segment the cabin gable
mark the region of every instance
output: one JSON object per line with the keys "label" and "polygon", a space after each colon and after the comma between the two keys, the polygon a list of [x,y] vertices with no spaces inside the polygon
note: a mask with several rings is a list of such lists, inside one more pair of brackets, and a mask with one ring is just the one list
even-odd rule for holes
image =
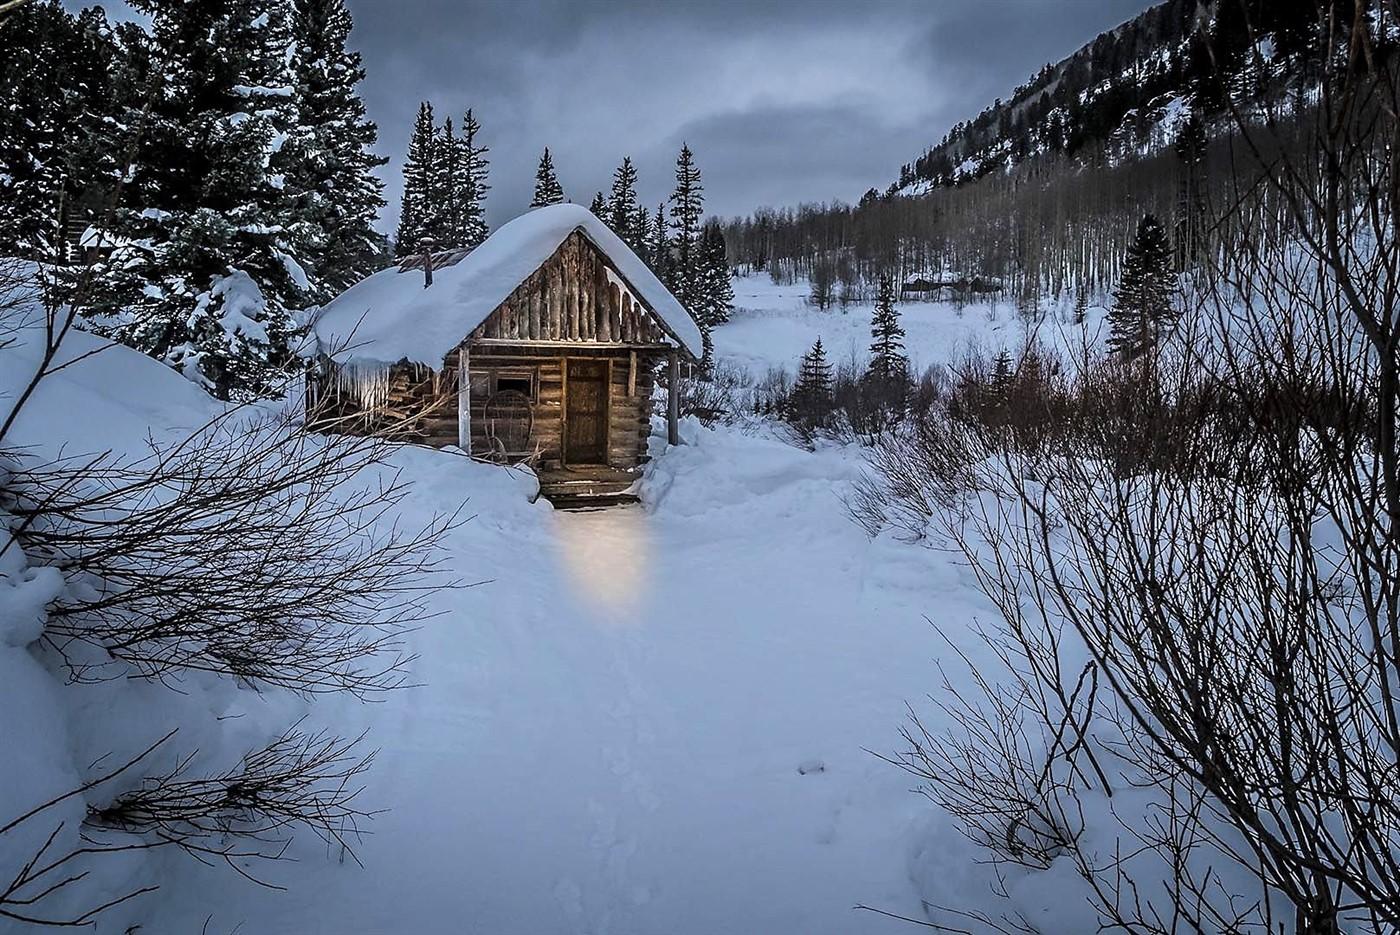
{"label": "cabin gable", "polygon": [[557,250],[467,337],[472,345],[511,343],[603,344],[662,349],[671,340],[654,315],[600,250],[578,229],[568,236]]}

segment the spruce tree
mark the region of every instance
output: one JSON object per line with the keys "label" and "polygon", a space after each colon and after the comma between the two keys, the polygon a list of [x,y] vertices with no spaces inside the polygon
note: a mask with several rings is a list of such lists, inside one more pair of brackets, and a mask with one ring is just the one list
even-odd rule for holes
{"label": "spruce tree", "polygon": [[124,205],[116,214],[113,232],[126,246],[94,276],[93,324],[104,332],[167,363],[222,398],[245,397],[275,393],[290,359],[291,310],[309,301],[304,270],[310,266],[284,225],[292,214],[284,181],[272,163],[295,124],[295,92],[287,8],[280,0],[246,0],[242,3],[133,1],[134,8],[150,17],[150,61],[158,63]]}
{"label": "spruce tree", "polygon": [[1087,290],[1085,286],[1081,283],[1076,289],[1075,300],[1073,311],[1073,323],[1077,325],[1085,325],[1087,318],[1087,309],[1088,305]]}
{"label": "spruce tree", "polygon": [[723,230],[717,219],[712,219],[703,225],[700,240],[700,281],[699,298],[701,321],[707,331],[717,325],[727,322],[732,311],[734,293]]}
{"label": "spruce tree", "polygon": [[378,138],[377,126],[366,118],[365,106],[355,87],[366,77],[359,53],[348,48],[353,21],[342,0],[295,0],[293,17],[296,124],[276,158],[292,202],[290,227],[299,247],[299,254],[308,259],[314,299],[322,302],[372,272],[385,247],[385,238],[374,227],[383,202],[383,183],[373,172],[389,160],[372,153]]}
{"label": "spruce tree", "polygon": [[654,221],[650,225],[650,245],[648,249],[651,259],[651,269],[660,280],[669,286],[671,282],[673,258],[672,248],[665,216],[664,206],[659,204],[654,217]]}
{"label": "spruce tree", "polygon": [[630,242],[634,250],[650,267],[653,263],[652,248],[650,233],[650,214],[646,207],[638,204],[633,213],[630,230],[634,239]]}
{"label": "spruce tree", "polygon": [[434,240],[435,249],[445,250],[457,249],[464,245],[465,237],[464,222],[459,197],[464,187],[461,163],[462,152],[453,121],[449,116],[444,121],[436,137],[434,162],[430,178],[427,219],[424,232]]}
{"label": "spruce tree", "polygon": [[668,285],[683,305],[695,315],[701,289],[699,234],[703,209],[703,190],[700,173],[694,162],[693,154],[684,143],[677,160],[676,173],[676,188],[670,197],[671,211],[671,248],[673,261],[670,267]]}
{"label": "spruce tree", "polygon": [[534,194],[529,207],[533,208],[563,203],[565,199],[564,191],[558,180],[549,149],[546,147],[543,152],[537,170]]}
{"label": "spruce tree", "polygon": [[1171,305],[1173,281],[1171,248],[1162,226],[1152,214],[1143,217],[1127,253],[1120,282],[1115,294],[1115,303],[1109,315],[1110,331],[1109,344],[1122,358],[1133,359],[1153,349],[1175,321],[1175,314]]}
{"label": "spruce tree", "polygon": [[985,395],[981,418],[987,423],[997,423],[1004,417],[1006,404],[1009,402],[1015,375],[1012,356],[1008,349],[1003,348],[995,358],[988,391]]}
{"label": "spruce tree", "polygon": [[812,348],[802,359],[797,380],[790,401],[791,414],[798,420],[810,424],[822,424],[829,415],[832,407],[832,373],[819,336]]}
{"label": "spruce tree", "polygon": [[431,222],[431,200],[437,159],[437,129],[431,103],[424,100],[420,106],[414,125],[402,174],[403,189],[399,222],[395,238],[395,254],[404,257],[417,253],[422,239],[428,233]]}
{"label": "spruce tree", "polygon": [[489,168],[488,149],[478,141],[480,125],[469,108],[463,117],[459,142],[460,151],[459,160],[461,188],[457,197],[460,218],[461,246],[469,249],[478,246],[490,234],[485,219],[485,198],[490,186],[487,181]]}
{"label": "spruce tree", "polygon": [[609,215],[608,205],[603,193],[599,190],[595,195],[589,207],[590,212],[606,222]]}
{"label": "spruce tree", "polygon": [[637,249],[643,229],[636,227],[638,204],[636,189],[637,173],[630,157],[624,157],[623,161],[614,174],[610,196],[608,221],[614,232],[633,248]]}
{"label": "spruce tree", "polygon": [[884,394],[903,393],[909,381],[909,361],[905,354],[903,341],[905,334],[896,305],[893,278],[889,274],[880,277],[877,299],[871,326],[872,343],[870,347],[871,357],[866,377]]}
{"label": "spruce tree", "polygon": [[106,211],[111,180],[121,175],[120,155],[126,150],[121,109],[126,98],[140,92],[126,83],[121,48],[101,9],[93,7],[76,16],[66,11],[60,0],[37,0],[0,18],[0,147],[0,255],[18,255],[47,260],[63,260],[63,226],[97,220]]}

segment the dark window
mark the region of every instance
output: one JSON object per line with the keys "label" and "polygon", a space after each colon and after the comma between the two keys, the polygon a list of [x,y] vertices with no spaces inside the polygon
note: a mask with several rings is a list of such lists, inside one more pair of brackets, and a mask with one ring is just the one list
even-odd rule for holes
{"label": "dark window", "polygon": [[529,398],[533,398],[533,379],[527,375],[501,375],[497,377],[495,391],[499,393],[509,391],[519,392]]}

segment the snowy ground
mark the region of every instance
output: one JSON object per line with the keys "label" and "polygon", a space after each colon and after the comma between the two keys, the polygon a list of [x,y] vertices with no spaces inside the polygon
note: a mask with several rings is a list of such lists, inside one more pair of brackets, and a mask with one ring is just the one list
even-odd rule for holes
{"label": "snowy ground", "polygon": [[[937,643],[922,613],[969,613],[964,573],[934,551],[868,540],[845,516],[838,496],[856,465],[848,451],[808,454],[777,442],[689,426],[690,445],[663,457],[651,482],[654,507],[565,514],[496,499],[455,537],[463,573],[490,583],[444,598],[451,615],[419,634],[418,688],[377,706],[328,715],[341,730],[367,723],[382,750],[368,795],[394,811],[377,819],[360,853],[367,869],[327,862],[313,850],[297,868],[273,872],[294,887],[284,895],[228,886],[227,870],[199,874],[167,907],[154,931],[196,929],[207,915],[257,933],[656,933],[898,931],[899,924],[851,909],[859,901],[911,915],[920,909],[911,878],[930,812],[905,777],[861,748],[893,749],[904,705],[934,685]],[[415,497],[423,509],[448,507],[459,492],[460,461],[427,452],[405,452],[406,462],[429,480]]]}
{"label": "snowy ground", "polygon": [[[760,378],[769,366],[783,366],[793,372],[799,359],[820,336],[830,361],[838,364],[855,360],[861,367],[868,358],[873,307],[870,303],[820,310],[807,304],[810,286],[802,279],[791,285],[775,285],[766,274],[736,279],[735,311],[729,323],[715,331],[716,355],[747,369]],[[970,348],[994,354],[1002,348],[1022,348],[1031,334],[1047,345],[1068,349],[1077,348],[1087,335],[1092,340],[1099,334],[1104,309],[1090,303],[1087,328],[1068,324],[1071,300],[1068,296],[1059,300],[1047,299],[1042,304],[1043,319],[1031,328],[1018,317],[1014,303],[990,298],[960,307],[948,302],[909,302],[900,304],[901,323],[906,332],[906,347],[915,371],[956,360]]]}
{"label": "snowy ground", "polygon": [[[452,535],[456,573],[481,585],[439,595],[440,617],[414,636],[416,687],[373,705],[318,701],[311,717],[349,735],[367,726],[380,753],[362,805],[386,808],[359,849],[363,870],[307,839],[296,842],[295,861],[261,869],[262,877],[290,888],[278,893],[184,860],[170,866],[176,880],[134,912],[144,931],[216,933],[342,935],[462,933],[803,933],[900,932],[906,925],[852,908],[858,903],[920,917],[920,896],[983,887],[962,840],[911,787],[911,780],[866,750],[895,751],[906,705],[938,686],[937,656],[946,651],[924,616],[951,627],[991,613],[971,588],[970,573],[944,552],[866,536],[845,514],[842,499],[860,466],[858,450],[831,445],[812,453],[784,444],[765,430],[709,429],[687,422],[686,446],[661,453],[645,482],[645,507],[563,514],[527,501],[521,478],[444,453],[405,447],[397,458],[416,483],[405,520],[415,522],[468,501],[475,518]],[[716,335],[720,356],[753,367],[793,362],[819,332],[837,354],[866,341],[870,309],[816,313],[799,306],[804,290],[742,280],[735,321]],[[984,310],[928,304],[904,310],[913,356],[925,364],[950,357],[959,341],[1013,344],[1022,326],[989,322]],[[134,415],[158,425],[169,414],[154,408]],[[239,701],[247,709],[280,704],[254,696]]]}

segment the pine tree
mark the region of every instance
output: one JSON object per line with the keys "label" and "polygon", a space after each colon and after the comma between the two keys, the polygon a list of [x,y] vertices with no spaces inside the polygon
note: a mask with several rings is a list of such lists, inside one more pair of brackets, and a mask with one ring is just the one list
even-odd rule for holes
{"label": "pine tree", "polygon": [[718,220],[712,219],[703,226],[700,239],[700,261],[701,269],[699,297],[699,311],[701,322],[707,331],[717,325],[727,322],[732,311],[734,293],[723,230]]}
{"label": "pine tree", "polygon": [[609,215],[608,205],[603,193],[600,191],[595,193],[595,195],[589,207],[590,212],[601,219],[606,221]]}
{"label": "pine tree", "polygon": [[903,392],[909,381],[909,361],[904,352],[903,338],[905,334],[896,305],[893,278],[887,274],[880,277],[878,294],[871,326],[872,343],[870,347],[871,357],[866,377],[883,393]]}
{"label": "pine tree", "polygon": [[624,157],[623,161],[614,174],[609,203],[610,214],[607,219],[614,232],[633,248],[637,249],[643,229],[636,227],[638,204],[636,189],[637,173],[630,157]]}
{"label": "pine tree", "polygon": [[296,124],[276,158],[292,203],[291,229],[302,255],[311,261],[307,273],[314,286],[314,299],[322,302],[372,272],[385,247],[384,237],[374,227],[383,202],[383,184],[373,172],[389,160],[371,152],[378,139],[377,127],[369,119],[355,86],[366,77],[359,54],[347,48],[353,21],[342,0],[295,0],[293,21]]}
{"label": "pine tree", "polygon": [[1004,347],[995,358],[989,386],[984,400],[985,404],[981,416],[984,421],[993,422],[1000,421],[1004,415],[1006,405],[1010,399],[1015,373],[1011,352]]}
{"label": "pine tree", "polygon": [[670,284],[672,275],[673,254],[663,205],[658,204],[654,218],[654,222],[650,224],[650,244],[651,268],[654,273],[663,283]]}
{"label": "pine tree", "polygon": [[1153,349],[1175,321],[1176,316],[1171,305],[1173,281],[1171,248],[1162,226],[1152,214],[1143,216],[1125,259],[1122,278],[1115,293],[1115,304],[1109,315],[1110,330],[1109,345],[1120,355],[1128,359],[1136,358]]}
{"label": "pine tree", "polygon": [[650,234],[650,214],[646,207],[639,204],[633,213],[631,228],[633,235],[633,248],[640,258],[651,267],[653,263],[652,246]]}
{"label": "pine tree", "polygon": [[797,380],[789,403],[792,416],[798,420],[810,424],[823,424],[830,414],[832,406],[832,373],[819,336],[812,348],[802,359]]}
{"label": "pine tree", "polygon": [[437,158],[437,128],[431,103],[423,101],[414,125],[403,170],[403,189],[399,222],[395,239],[395,252],[400,258],[419,252],[421,239],[428,234],[431,221],[431,201]]}
{"label": "pine tree", "polygon": [[120,131],[123,103],[137,92],[125,79],[120,45],[100,8],[91,8],[76,16],[67,12],[60,0],[37,0],[0,17],[0,147],[0,255],[18,255],[47,260],[62,259],[64,224],[96,219],[105,212],[110,189],[106,182],[122,173],[118,161],[127,144]]}
{"label": "pine tree", "polygon": [[158,63],[131,177],[112,232],[127,245],[94,275],[93,326],[167,363],[222,398],[245,397],[277,393],[285,368],[290,366],[291,309],[303,306],[309,298],[303,271],[309,266],[284,227],[292,213],[283,179],[271,163],[296,122],[290,29],[282,0],[245,0],[239,3],[166,3],[159,0],[133,0],[133,6],[150,18],[150,61]]}
{"label": "pine tree", "polygon": [[1082,283],[1076,288],[1075,301],[1073,311],[1073,323],[1077,325],[1084,325],[1087,320],[1087,311],[1088,303],[1087,290]]}
{"label": "pine tree", "polygon": [[668,285],[684,307],[695,313],[702,286],[699,240],[700,226],[703,213],[703,191],[700,174],[688,145],[683,146],[677,159],[676,174],[676,188],[670,197],[671,211],[671,247],[673,258]]}
{"label": "pine tree", "polygon": [[463,117],[459,141],[460,153],[459,158],[461,189],[458,194],[458,207],[460,214],[461,246],[470,249],[476,247],[490,234],[485,219],[485,198],[490,187],[487,181],[489,168],[488,149],[477,141],[481,125],[475,118],[472,110],[468,109]]}
{"label": "pine tree", "polygon": [[543,152],[537,169],[534,195],[530,204],[531,208],[563,203],[565,199],[564,191],[558,180],[549,149],[546,147]]}
{"label": "pine tree", "polygon": [[463,176],[461,164],[462,151],[453,120],[448,116],[437,133],[434,147],[435,157],[429,177],[429,191],[424,233],[433,238],[436,250],[456,250],[465,244],[464,220],[459,200],[463,187]]}

